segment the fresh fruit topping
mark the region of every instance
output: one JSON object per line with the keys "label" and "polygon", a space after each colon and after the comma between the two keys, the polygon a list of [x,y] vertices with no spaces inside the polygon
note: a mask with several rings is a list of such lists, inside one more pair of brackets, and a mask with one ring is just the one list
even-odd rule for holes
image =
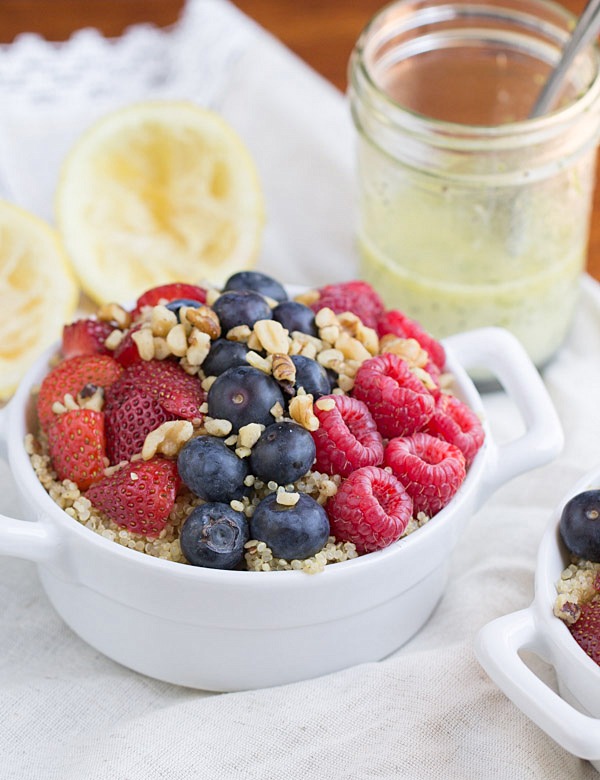
{"label": "fresh fruit topping", "polygon": [[109,386],[116,381],[124,369],[109,355],[85,355],[71,358],[62,361],[46,375],[41,385],[37,401],[37,408],[38,416],[42,429],[46,429],[56,416],[52,409],[53,403],[58,402],[63,403],[65,395],[69,394],[75,398],[80,391],[87,385],[91,384],[104,388]]}
{"label": "fresh fruit topping", "polygon": [[465,457],[466,465],[469,466],[483,443],[485,436],[484,430],[480,419],[466,404],[456,397],[448,394],[440,394],[436,400],[436,405],[433,415],[428,422],[424,431],[438,437],[458,447]]}
{"label": "fresh fruit topping", "polygon": [[329,520],[323,507],[307,494],[299,493],[296,504],[290,505],[278,502],[282,498],[277,494],[270,494],[259,503],[250,520],[250,538],[264,542],[271,550],[274,556],[290,561],[308,558],[320,551],[326,543],[330,533]]}
{"label": "fresh fruit topping", "polygon": [[296,331],[304,333],[314,337],[318,337],[318,331],[315,321],[315,313],[307,306],[297,301],[287,300],[277,305],[272,311],[272,315],[273,319],[279,322],[290,334]]}
{"label": "fresh fruit topping", "polygon": [[381,315],[376,326],[380,338],[387,334],[393,334],[401,338],[410,339],[415,339],[428,354],[440,371],[444,369],[446,358],[443,345],[423,329],[419,323],[397,310],[389,310]]}
{"label": "fresh fruit topping", "polygon": [[337,492],[327,503],[326,508],[330,521],[332,534],[338,539],[349,541],[354,543],[358,552],[366,553],[381,549],[398,540],[404,532],[412,516],[413,510],[413,501],[400,481],[382,468],[367,466],[356,470],[342,483]]}
{"label": "fresh fruit topping", "polygon": [[141,452],[147,435],[165,422],[176,419],[174,415],[168,413],[152,395],[139,387],[127,384],[127,390],[116,394],[107,393],[108,400],[105,406],[106,450],[111,465],[130,460],[132,456]]}
{"label": "fresh fruit topping", "polygon": [[382,438],[366,405],[357,399],[341,395],[331,395],[322,397],[314,406],[314,413],[319,420],[320,426],[312,434],[316,447],[316,469],[327,474],[347,476],[353,471],[364,466],[375,466],[382,463],[384,454]]}
{"label": "fresh fruit topping", "polygon": [[208,393],[208,413],[213,418],[230,420],[234,433],[247,424],[256,423],[267,426],[274,422],[274,415],[270,411],[278,405],[283,413],[284,405],[284,398],[281,390],[276,381],[261,371],[251,366],[241,366],[228,369],[214,381]]}
{"label": "fresh fruit topping", "polygon": [[107,394],[107,404],[117,404],[121,398],[130,396],[131,387],[146,392],[159,402],[165,412],[176,417],[192,421],[202,419],[200,408],[206,398],[198,377],[187,374],[178,363],[170,360],[153,360],[147,361],[139,361],[127,367],[118,381]]}
{"label": "fresh fruit topping", "polygon": [[391,468],[393,473],[402,484],[413,500],[415,513],[422,512],[431,517],[441,510],[453,497],[464,480],[466,472],[464,456],[458,448],[449,443],[425,433],[419,432],[409,437],[395,438],[390,441],[385,450],[385,465]]}
{"label": "fresh fruit topping", "polygon": [[279,302],[288,301],[288,296],[286,290],[280,283],[271,277],[263,273],[254,271],[242,271],[234,274],[228,279],[224,287],[224,291],[233,291],[246,290],[253,291]]}
{"label": "fresh fruit topping", "polygon": [[337,284],[328,285],[319,289],[319,299],[310,306],[315,313],[324,307],[329,308],[337,314],[347,311],[351,312],[358,316],[367,327],[376,328],[378,320],[384,311],[384,305],[380,297],[370,285],[363,281],[356,280]]}
{"label": "fresh fruit topping", "polygon": [[208,502],[228,502],[233,499],[240,499],[244,492],[244,481],[248,473],[247,461],[240,458],[219,439],[209,435],[202,435],[188,441],[180,451],[177,460],[179,475],[186,486],[196,495]]}
{"label": "fresh fruit topping", "polygon": [[218,376],[223,373],[229,368],[248,365],[246,357],[249,351],[248,347],[242,343],[221,338],[212,342],[209,352],[202,364],[202,370],[206,376]]}
{"label": "fresh fruit topping", "polygon": [[324,395],[329,395],[332,390],[332,382],[330,377],[325,368],[315,360],[302,355],[294,355],[290,357],[296,369],[295,382],[295,391],[303,389],[305,393],[312,395],[315,400]]}
{"label": "fresh fruit topping", "polygon": [[182,552],[189,563],[196,566],[228,570],[236,568],[243,558],[245,544],[248,540],[248,524],[244,514],[234,510],[226,503],[207,503],[194,509],[185,522],[180,532],[180,541]]}
{"label": "fresh fruit topping", "polygon": [[566,547],[571,553],[579,558],[594,562],[600,562],[600,490],[594,489],[582,492],[572,497],[563,508],[559,524],[560,535]]}
{"label": "fresh fruit topping", "polygon": [[600,602],[597,601],[581,604],[581,612],[579,617],[575,623],[568,627],[575,640],[584,651],[595,663],[600,665]]}
{"label": "fresh fruit topping", "polygon": [[180,313],[182,308],[198,308],[204,304],[204,302],[187,298],[178,298],[165,304],[165,308],[173,312],[177,317],[180,322],[181,320],[181,315]]}
{"label": "fresh fruit topping", "polygon": [[139,323],[131,327],[127,331],[119,344],[113,352],[113,357],[118,363],[124,367],[128,367],[134,363],[140,362],[142,358],[139,353],[138,347],[132,335],[139,330],[143,325]]}
{"label": "fresh fruit topping", "polygon": [[222,293],[212,306],[219,319],[222,331],[225,335],[232,328],[242,325],[252,328],[258,320],[272,319],[271,309],[263,297],[258,293],[247,290],[241,290]]}
{"label": "fresh fruit topping", "polygon": [[316,452],[315,444],[310,432],[295,422],[284,421],[275,423],[267,427],[252,448],[249,460],[251,473],[265,482],[273,481],[280,485],[287,485],[293,483],[305,475],[310,469],[314,461]]}
{"label": "fresh fruit topping", "polygon": [[186,283],[177,282],[169,284],[161,285],[152,288],[143,293],[138,299],[132,315],[136,317],[145,306],[153,307],[160,304],[166,305],[175,301],[183,299],[202,304],[206,302],[206,289],[198,286]]}
{"label": "fresh fruit topping", "polygon": [[139,461],[127,464],[113,474],[92,485],[85,494],[94,506],[103,512],[110,520],[129,531],[151,537],[157,537],[165,526],[174,505],[179,482],[176,463],[159,457],[145,461]]}
{"label": "fresh fruit topping", "polygon": [[382,436],[386,438],[408,435],[423,428],[433,414],[435,406],[435,399],[421,381],[411,370],[407,362],[394,354],[388,353],[366,360],[362,363],[356,375],[353,391],[353,396],[366,404],[370,411]]}
{"label": "fresh fruit topping", "polygon": [[76,483],[83,491],[103,477],[106,464],[104,416],[102,412],[86,409],[80,409],[66,412],[55,416],[55,420],[48,427],[48,447],[53,466],[59,480],[68,479]]}
{"label": "fresh fruit topping", "polygon": [[105,341],[114,328],[110,323],[89,318],[77,320],[70,324],[64,326],[63,331],[61,350],[63,357],[68,359],[79,355],[108,354],[109,350],[105,347]]}
{"label": "fresh fruit topping", "polygon": [[79,298],[78,288],[57,232],[42,220],[13,205],[0,200],[0,299],[2,303],[2,316],[0,320],[0,400],[8,399],[25,373],[42,351],[60,337],[64,323],[72,320]]}
{"label": "fresh fruit topping", "polygon": [[[191,102],[158,100],[133,104],[105,116],[91,126],[72,149],[62,169],[56,199],[58,225],[84,290],[98,303],[135,300],[147,287],[167,281],[192,283],[198,279],[227,275],[253,264],[260,245],[264,221],[264,201],[255,164],[240,137],[220,116]],[[173,297],[193,297],[184,293]]]}

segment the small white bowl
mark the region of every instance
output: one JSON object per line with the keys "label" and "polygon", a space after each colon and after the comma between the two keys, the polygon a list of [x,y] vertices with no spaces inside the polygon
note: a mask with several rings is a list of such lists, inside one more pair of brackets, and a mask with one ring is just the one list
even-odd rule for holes
{"label": "small white bowl", "polygon": [[450,555],[467,520],[498,487],[518,474],[548,462],[561,450],[563,438],[558,418],[539,375],[517,340],[501,329],[483,329],[447,339],[448,369],[455,375],[457,394],[484,417],[482,401],[464,367],[486,367],[506,390],[525,421],[525,434],[511,442],[497,447],[486,424],[486,440],[454,500],[427,525],[384,550],[327,567],[324,572],[314,575],[291,571],[264,573],[210,570],[157,559],[117,545],[77,523],[52,501],[34,474],[22,441],[31,423],[30,390],[46,374],[48,354],[40,358],[0,417],[0,438],[7,446],[8,460],[24,506],[25,521],[0,516],[0,553],[36,560],[42,585],[57,612],[81,638],[109,657],[134,670],[165,681],[208,690],[229,691],[271,686],[314,677],[385,657],[411,638],[423,626],[444,592]]}
{"label": "small white bowl", "polygon": [[[559,523],[563,507],[571,497],[587,489],[600,486],[600,466],[580,480],[564,498],[554,512],[540,545],[537,557],[534,600],[528,608],[496,619],[487,625],[477,634],[475,651],[479,661],[493,681],[525,714],[562,747],[580,758],[587,759],[600,771],[600,668],[578,645],[563,622],[552,614],[557,594],[556,585],[562,572],[571,561],[559,535]],[[518,655],[521,650],[530,650],[555,668],[560,696],[536,676]]]}

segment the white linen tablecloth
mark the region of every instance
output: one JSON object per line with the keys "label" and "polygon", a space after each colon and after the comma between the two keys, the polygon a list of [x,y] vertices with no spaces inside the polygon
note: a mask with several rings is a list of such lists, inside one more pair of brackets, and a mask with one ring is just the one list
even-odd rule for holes
{"label": "white linen tablecloth", "polygon": [[[474,658],[473,639],[478,629],[494,617],[528,606],[532,598],[536,550],[551,511],[571,484],[600,459],[598,397],[600,382],[600,303],[590,292],[584,292],[570,338],[544,377],[564,425],[567,445],[556,462],[522,476],[502,488],[472,520],[452,557],[450,582],[441,603],[419,635],[387,659],[314,680],[272,689],[218,695],[175,687],[125,670],[87,646],[62,623],[46,600],[32,563],[0,557],[0,780],[192,780],[307,778],[352,779],[441,778],[556,779],[597,777],[591,765],[568,754],[533,725],[489,680]],[[267,199],[268,223],[260,268],[290,282],[311,285],[353,276],[357,265],[353,242],[352,155],[353,132],[346,100],[263,31],[222,0],[190,1],[180,26],[166,33],[143,27],[110,44],[88,30],[63,47],[49,47],[31,36],[0,52],[0,188],[14,201],[50,219],[52,190],[60,161],[73,138],[102,111],[131,99],[155,95],[193,98],[218,109],[238,129],[257,161]],[[0,512],[19,516],[14,485],[5,463],[0,462]],[[484,400],[493,429],[500,430],[512,421],[511,410],[501,393]],[[160,52],[160,64],[147,63],[147,48]],[[540,661],[539,673],[552,684],[553,672]],[[134,51],[141,65],[128,69]],[[31,75],[31,57],[36,64],[36,84]],[[83,84],[67,76],[77,70]],[[88,99],[93,80],[95,100]]]}

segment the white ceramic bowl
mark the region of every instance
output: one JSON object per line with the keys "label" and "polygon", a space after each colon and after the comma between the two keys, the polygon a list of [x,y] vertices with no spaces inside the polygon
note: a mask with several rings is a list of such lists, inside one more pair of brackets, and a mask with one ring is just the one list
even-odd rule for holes
{"label": "white ceramic bowl", "polygon": [[30,390],[47,372],[47,354],[38,361],[0,417],[0,437],[6,445],[9,463],[23,502],[25,521],[0,516],[0,552],[36,561],[43,587],[57,612],[81,638],[109,657],[137,671],[173,683],[210,690],[227,691],[270,686],[318,676],[364,662],[380,660],[411,638],[424,624],[444,592],[450,555],[467,520],[496,489],[512,477],[555,458],[562,445],[562,429],[540,377],[517,340],[501,329],[485,329],[447,339],[448,369],[455,374],[458,394],[483,417],[482,402],[464,367],[483,366],[496,376],[522,414],[527,431],[516,440],[498,447],[487,428],[487,439],[470,468],[469,474],[452,502],[427,525],[384,550],[330,566],[317,576],[293,571],[258,573],[204,569],[152,558],[105,539],[74,521],[51,500],[34,474],[23,445],[30,412]]}
{"label": "white ceramic bowl", "polygon": [[[600,668],[576,643],[565,624],[553,614],[557,583],[563,570],[571,562],[559,535],[559,522],[563,507],[572,496],[587,489],[600,486],[600,466],[579,481],[557,507],[541,542],[537,558],[534,601],[528,608],[497,619],[486,625],[479,633],[476,640],[476,653],[479,661],[490,677],[520,709],[561,746],[578,757],[590,760],[595,768],[600,772]],[[555,668],[560,696],[536,676],[518,655],[521,650],[530,650]]]}

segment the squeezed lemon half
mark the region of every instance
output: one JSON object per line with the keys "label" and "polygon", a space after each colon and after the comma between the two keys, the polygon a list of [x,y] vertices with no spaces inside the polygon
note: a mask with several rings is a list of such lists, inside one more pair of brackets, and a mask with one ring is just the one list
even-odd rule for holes
{"label": "squeezed lemon half", "polygon": [[6,400],[14,391],[23,375],[38,356],[40,352],[60,337],[63,324],[72,319],[78,305],[79,289],[56,230],[40,219],[13,205],[0,200],[0,373],[0,400]]}
{"label": "squeezed lemon half", "polygon": [[58,227],[76,273],[85,292],[97,303],[132,300],[155,285],[178,281],[194,283],[207,277],[219,284],[235,271],[253,266],[259,249],[264,222],[264,197],[252,157],[235,131],[216,113],[187,102],[159,101],[138,103],[112,113],[95,123],[77,142],[66,159],[57,188],[56,209]]}

